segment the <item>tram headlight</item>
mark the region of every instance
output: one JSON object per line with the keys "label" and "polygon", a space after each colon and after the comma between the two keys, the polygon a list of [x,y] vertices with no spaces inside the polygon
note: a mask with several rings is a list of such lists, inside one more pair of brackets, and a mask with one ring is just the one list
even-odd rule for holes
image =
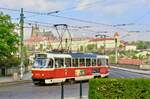
{"label": "tram headlight", "polygon": [[41,75],[44,76],[44,74]]}

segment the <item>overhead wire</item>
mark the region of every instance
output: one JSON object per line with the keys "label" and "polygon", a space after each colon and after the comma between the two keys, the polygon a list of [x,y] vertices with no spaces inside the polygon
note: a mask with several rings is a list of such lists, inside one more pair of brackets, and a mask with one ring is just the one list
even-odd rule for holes
{"label": "overhead wire", "polygon": [[[150,14],[150,10],[149,10],[141,16],[137,18],[133,21],[127,24],[121,24],[113,25],[117,27],[120,26],[118,27],[123,26],[130,26],[137,25],[150,26],[150,24],[137,24],[137,22],[141,21],[143,18]],[[149,30],[144,31],[147,32],[149,32]],[[137,33],[139,33],[138,30]],[[129,30],[128,32],[130,32]],[[144,32],[143,30],[142,32]]]}
{"label": "overhead wire", "polygon": [[[70,20],[81,22],[91,23],[95,24],[108,26],[112,26],[112,25],[101,23],[89,21],[75,18],[68,17],[57,15],[51,15],[51,13],[57,13],[60,11],[55,11],[46,13],[38,12],[25,11],[23,12],[34,14],[43,15],[56,17],[63,18]],[[0,9],[12,11],[15,11],[20,12],[20,10],[14,9],[4,8],[0,7]],[[31,17],[30,15],[29,17]],[[25,18],[27,18],[26,16]]]}
{"label": "overhead wire", "polygon": [[[84,20],[75,18],[68,17],[59,15],[51,15],[47,13],[42,13],[44,12],[40,13],[42,12],[38,12],[24,11],[24,12],[32,14],[36,14],[34,15],[25,17],[28,18],[33,17],[39,15],[43,15],[57,17],[66,19],[75,21],[89,23],[94,24],[107,26],[111,27],[125,31],[129,32],[131,32],[125,29],[117,27],[120,26],[124,26],[135,25],[136,23],[135,22],[139,21],[149,14],[150,12],[150,10],[145,13],[145,14],[138,18],[134,21],[129,24],[124,24],[120,25],[122,24],[113,25],[107,24],[96,22]],[[42,24],[47,24],[49,28],[49,25],[54,25],[51,23],[47,23],[43,22],[35,21],[30,20],[30,22]],[[18,12],[20,12],[20,10],[5,8],[0,8],[0,9],[5,10],[13,11]],[[87,6],[98,3],[100,1],[96,1],[96,2],[91,3],[81,6],[82,7]],[[71,7],[73,8],[68,8],[68,10],[72,10],[78,8],[76,7]],[[19,18],[13,18],[11,19],[18,20],[19,20]],[[148,29],[147,31],[144,32],[150,32]],[[67,12],[67,9],[64,9],[64,11],[66,10]],[[63,12],[63,10],[61,11],[59,12]]]}
{"label": "overhead wire", "polygon": [[55,17],[62,18],[66,19],[80,22],[89,23],[101,25],[108,26],[113,26],[111,25],[102,23],[91,21],[84,20],[75,18],[68,17],[64,16],[56,15],[49,15]]}
{"label": "overhead wire", "polygon": [[150,14],[150,8],[148,11],[141,16],[136,19],[132,22],[130,23],[133,24],[136,22],[136,23],[145,17]]}
{"label": "overhead wire", "polygon": [[[109,26],[109,27],[112,27],[120,30],[119,30],[128,31],[128,30],[122,28],[119,28],[109,24],[105,24],[105,23],[94,22],[94,21],[87,21],[87,20],[78,19],[78,18],[66,17],[66,16],[60,16],[60,15],[51,15],[51,13],[58,13],[59,11],[49,12],[49,13],[44,13],[43,12],[41,13],[41,12],[31,12],[31,11],[23,11],[27,13],[31,13],[31,14],[37,14],[37,15],[46,15],[46,16],[53,16],[53,17],[63,18],[63,19],[72,20],[72,21],[84,22],[84,23],[97,24],[97,25],[103,25],[103,26],[107,26],[108,27]],[[17,11],[17,12],[20,12],[20,10],[16,10],[16,9],[2,8],[1,6],[0,9],[3,9],[3,10],[9,10],[9,11]],[[37,22],[37,23],[41,23],[41,22]],[[42,22],[42,23],[44,23]],[[29,16],[30,17],[30,16]],[[26,17],[27,18],[27,17]]]}
{"label": "overhead wire", "polygon": [[33,23],[37,23],[50,25],[55,25],[53,23],[45,22],[33,20],[25,20],[25,21]]}
{"label": "overhead wire", "polygon": [[[60,11],[55,11],[47,12],[43,13],[45,12],[37,12],[24,10],[25,13],[27,13],[39,15],[48,15],[54,13],[58,13]],[[17,12],[20,12],[20,10],[16,9],[12,9],[8,8],[0,7],[1,10],[5,10]]]}
{"label": "overhead wire", "polygon": [[[100,3],[104,1],[107,1],[105,0],[96,0],[95,2],[89,3],[82,5],[79,6],[82,7],[87,7],[95,4]],[[59,13],[64,12],[76,9],[79,7],[75,6],[73,7],[67,8],[59,11],[61,12]]]}
{"label": "overhead wire", "polygon": [[[47,13],[33,12],[28,11],[24,11],[24,12],[34,14],[35,14],[37,15],[27,16],[27,18],[32,17],[38,15],[48,15],[56,17],[63,18],[75,21],[82,22],[90,23],[95,24],[107,26],[109,26],[114,27],[112,25],[101,23],[90,21],[80,19],[67,17],[63,16],[55,15],[51,15]],[[54,25],[51,23],[43,22],[30,20],[26,20],[25,23],[30,24],[34,23],[47,24],[47,26],[46,25],[42,25],[42,26],[46,27],[52,27],[48,25]],[[20,12],[20,10],[11,9],[5,8],[0,8],[1,9],[12,11],[15,11]],[[19,18],[13,18],[11,19],[19,20]],[[33,28],[31,27],[26,27],[28,26],[24,27],[25,28]],[[82,29],[83,27],[86,28],[84,27],[89,28],[88,26],[83,26]],[[92,31],[91,29],[91,32],[98,32],[96,31]],[[78,27],[81,28],[81,27],[82,26]]]}

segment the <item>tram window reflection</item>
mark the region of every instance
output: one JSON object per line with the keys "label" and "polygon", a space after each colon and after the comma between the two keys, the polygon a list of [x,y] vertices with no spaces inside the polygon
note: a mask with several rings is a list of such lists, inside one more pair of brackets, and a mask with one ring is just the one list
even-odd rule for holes
{"label": "tram window reflection", "polygon": [[64,67],[64,59],[62,58],[55,58],[55,68],[59,68]]}
{"label": "tram window reflection", "polygon": [[65,63],[66,67],[71,67],[71,58],[65,58]]}
{"label": "tram window reflection", "polygon": [[91,66],[91,59],[86,59],[86,66]]}
{"label": "tram window reflection", "polygon": [[99,57],[97,60],[97,66],[101,66],[101,59]]}
{"label": "tram window reflection", "polygon": [[78,60],[80,60],[80,63],[79,63],[81,67],[85,66],[85,60],[86,59],[82,58]]}
{"label": "tram window reflection", "polygon": [[77,59],[72,59],[73,65],[73,67],[78,67],[78,59],[76,58]]}
{"label": "tram window reflection", "polygon": [[106,65],[109,65],[109,62],[107,58],[106,61]]}
{"label": "tram window reflection", "polygon": [[107,60],[104,58],[101,59],[101,64],[105,66],[106,64],[107,66]]}
{"label": "tram window reflection", "polygon": [[51,59],[49,59],[48,68],[53,68],[53,60]]}
{"label": "tram window reflection", "polygon": [[92,59],[92,66],[96,66],[96,59]]}

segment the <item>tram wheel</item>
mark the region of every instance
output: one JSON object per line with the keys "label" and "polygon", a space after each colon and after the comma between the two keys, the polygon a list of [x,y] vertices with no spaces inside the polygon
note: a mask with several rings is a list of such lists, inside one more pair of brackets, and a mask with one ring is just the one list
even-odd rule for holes
{"label": "tram wheel", "polygon": [[34,85],[37,86],[41,84],[37,82],[33,82]]}
{"label": "tram wheel", "polygon": [[106,76],[103,78],[108,78],[110,76]]}
{"label": "tram wheel", "polygon": [[73,79],[67,79],[67,82],[69,82],[69,84],[72,84],[76,81]]}
{"label": "tram wheel", "polygon": [[34,82],[32,83],[37,86],[46,85],[44,84],[46,83],[42,82],[38,81],[40,82]]}

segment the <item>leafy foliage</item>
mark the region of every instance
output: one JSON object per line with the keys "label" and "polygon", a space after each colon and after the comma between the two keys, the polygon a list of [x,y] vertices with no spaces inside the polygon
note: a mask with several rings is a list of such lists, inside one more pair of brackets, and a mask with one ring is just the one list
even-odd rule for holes
{"label": "leafy foliage", "polygon": [[17,59],[13,57],[18,49],[18,45],[19,39],[18,35],[15,33],[14,34],[15,24],[12,23],[11,20],[10,16],[6,15],[5,15],[2,13],[0,13],[0,66],[4,65],[3,66],[6,64],[1,64],[6,61],[6,62],[13,58],[15,59]]}
{"label": "leafy foliage", "polygon": [[4,67],[5,65],[5,68],[15,67],[19,66],[20,62],[20,59],[18,57],[12,56],[6,59],[0,60],[0,65]]}
{"label": "leafy foliage", "polygon": [[146,49],[147,48],[146,44],[147,43],[143,41],[139,41],[138,43],[137,41],[137,48],[140,49]]}
{"label": "leafy foliage", "polygon": [[96,52],[96,44],[88,44],[87,47],[87,52]]}
{"label": "leafy foliage", "polygon": [[137,46],[137,49],[150,49],[150,41],[135,41],[137,42],[134,41],[132,42],[131,42],[128,44],[135,45]]}
{"label": "leafy foliage", "polygon": [[104,78],[102,79],[96,79],[90,80],[89,85],[89,99],[150,99],[150,79],[134,78],[130,79],[132,78],[107,78],[109,79]]}
{"label": "leafy foliage", "polygon": [[134,57],[135,58],[137,56],[135,56],[138,52],[139,51],[129,50],[127,51],[121,51],[119,52],[120,56],[121,57],[125,56],[129,58],[133,58]]}

